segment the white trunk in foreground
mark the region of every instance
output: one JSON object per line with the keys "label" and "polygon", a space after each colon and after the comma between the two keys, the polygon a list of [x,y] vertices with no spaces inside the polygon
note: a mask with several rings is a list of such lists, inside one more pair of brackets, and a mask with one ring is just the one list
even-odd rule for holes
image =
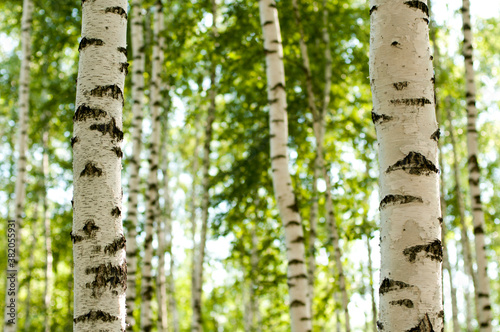
{"label": "white trunk in foreground", "polygon": [[74,119],[74,135],[72,139],[74,180],[73,225],[71,236],[73,243],[74,271],[74,331],[124,331],[126,311],[125,306],[125,296],[127,273],[125,246],[121,215],[122,207],[121,170],[122,151],[120,146],[123,139],[122,124],[122,112],[124,101],[124,83],[128,65],[126,51],[127,0],[85,0],[81,2],[83,7],[82,26],[82,39],[79,46],[80,56]]}
{"label": "white trunk in foreground", "polygon": [[305,263],[305,253],[304,238],[301,219],[298,209],[298,205],[293,191],[290,174],[288,168],[288,151],[287,147],[288,135],[287,108],[283,59],[283,53],[276,2],[272,0],[259,0],[261,24],[264,38],[264,48],[266,55],[266,71],[268,91],[268,97],[270,105],[270,138],[272,175],[275,195],[284,227],[287,252],[288,270],[287,274],[289,290],[291,325],[291,332],[304,332],[312,330],[310,304],[308,296],[308,281]]}
{"label": "white trunk in foreground", "polygon": [[133,117],[132,126],[132,154],[130,158],[130,172],[129,185],[128,208],[128,214],[127,218],[124,222],[127,230],[127,258],[128,272],[126,297],[127,317],[127,329],[132,330],[136,323],[134,317],[135,302],[137,290],[136,278],[138,248],[137,244],[138,206],[138,197],[140,190],[140,181],[139,172],[141,160],[140,156],[142,148],[142,134],[144,86],[144,46],[142,4],[142,0],[134,0],[131,4],[131,9],[132,21],[131,28],[133,61],[132,70],[132,113]]}
{"label": "white trunk in foreground", "polygon": [[478,114],[476,106],[476,98],[475,71],[473,67],[473,53],[471,23],[470,6],[470,0],[463,0],[462,14],[464,35],[463,52],[465,63],[466,95],[467,123],[467,145],[470,195],[472,211],[477,267],[477,287],[476,291],[477,297],[478,324],[481,332],[492,332],[492,326],[491,324],[492,318],[490,296],[490,282],[487,272],[487,266],[488,264],[485,241],[485,225],[484,214],[481,200],[480,179],[480,171],[478,161],[478,139],[476,119]]}
{"label": "white trunk in foreground", "polygon": [[15,244],[13,262],[10,261],[6,271],[16,271],[13,273],[6,272],[8,278],[8,290],[12,289],[11,285],[14,284],[14,292],[7,290],[5,299],[6,303],[4,314],[4,331],[9,332],[13,332],[17,330],[18,294],[19,290],[18,277],[19,248],[23,214],[24,214],[26,173],[26,155],[28,147],[28,127],[30,70],[29,70],[31,55],[31,33],[33,5],[31,0],[24,0],[23,5],[23,12],[21,26],[21,38],[22,54],[19,85],[19,114],[17,150],[18,154],[16,183],[15,188],[15,206],[14,210],[15,230]]}
{"label": "white trunk in foreground", "polygon": [[152,129],[150,145],[149,168],[147,194],[146,221],[145,230],[146,235],[144,247],[144,264],[142,277],[141,294],[142,301],[141,306],[141,331],[148,332],[152,330],[152,314],[151,307],[153,292],[152,267],[153,249],[152,243],[154,229],[159,220],[159,195],[158,174],[159,158],[160,136],[160,127],[161,89],[162,83],[161,77],[163,60],[163,52],[162,48],[164,39],[162,35],[163,27],[163,5],[161,0],[158,0],[154,7],[154,38],[152,70],[151,93],[150,103],[151,107],[151,117]]}
{"label": "white trunk in foreground", "polygon": [[441,216],[438,167],[438,143],[439,133],[435,115],[433,77],[428,30],[429,16],[427,4],[420,1],[370,0],[371,23],[370,74],[374,110],[372,116],[377,132],[379,147],[380,181],[381,255],[380,316],[378,326],[380,331],[440,331],[444,328],[441,275],[442,250],[440,220]]}

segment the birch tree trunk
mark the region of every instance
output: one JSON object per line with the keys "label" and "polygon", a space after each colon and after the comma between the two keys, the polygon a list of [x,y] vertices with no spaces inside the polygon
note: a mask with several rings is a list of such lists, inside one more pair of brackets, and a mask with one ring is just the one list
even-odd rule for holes
{"label": "birch tree trunk", "polygon": [[488,332],[492,331],[492,327],[491,323],[492,317],[491,310],[489,278],[487,274],[487,267],[488,263],[485,242],[485,225],[484,214],[481,199],[481,191],[479,186],[480,180],[480,171],[478,161],[478,139],[476,119],[477,119],[476,98],[475,73],[473,66],[473,53],[471,23],[470,6],[470,0],[463,0],[462,14],[464,35],[463,52],[465,63],[466,95],[467,123],[467,145],[470,195],[472,211],[477,267],[477,288],[476,292],[478,297],[478,323],[481,332]]}
{"label": "birch tree trunk", "polygon": [[[31,303],[31,282],[33,277],[31,272],[34,270],[34,266],[35,262],[34,255],[30,255],[28,263],[28,274],[25,281],[26,285],[27,293],[25,301],[25,324],[22,330],[29,331],[31,327],[31,319],[30,315]],[[29,249],[28,248],[29,252],[35,252],[36,248],[36,244],[38,235],[37,232],[38,228],[39,210],[39,202],[37,201],[34,205],[34,210],[32,218],[31,234],[31,241]]]}
{"label": "birch tree trunk", "polygon": [[[342,303],[345,319],[345,331],[350,332],[350,321],[348,307],[348,298],[346,287],[345,277],[342,265],[342,253],[340,248],[338,231],[335,219],[331,194],[331,182],[325,165],[323,144],[325,129],[325,114],[329,105],[331,84],[331,58],[329,36],[327,27],[328,17],[328,12],[326,8],[326,2],[323,0],[323,38],[326,45],[325,54],[327,61],[327,65],[325,69],[325,85],[323,105],[322,109],[318,111],[313,90],[312,80],[312,76],[308,54],[308,49],[304,37],[297,0],[292,0],[295,16],[296,23],[298,27],[300,35],[300,47],[303,64],[306,75],[306,87],[308,104],[313,116],[313,130],[315,134],[316,142],[315,172],[318,168],[326,183],[327,187],[326,194],[327,222],[329,229],[329,239],[333,248],[333,256],[335,259],[337,271],[337,276],[341,293]],[[312,190],[317,189],[317,184],[315,183]],[[313,276],[310,271],[309,279]],[[311,281],[309,280],[310,289],[311,287]],[[311,297],[311,308],[312,306],[312,295]],[[317,182],[317,177],[313,179]],[[310,265],[314,266],[315,262]]]}
{"label": "birch tree trunk", "polygon": [[[18,280],[19,246],[21,239],[21,233],[22,221],[25,203],[26,163],[27,159],[26,155],[28,147],[28,127],[29,97],[31,49],[31,34],[33,5],[31,0],[24,0],[21,27],[21,40],[22,54],[19,83],[19,114],[17,152],[18,150],[17,173],[15,188],[15,205],[14,209],[15,231],[15,244],[14,261],[9,263],[6,275],[14,277],[9,279],[9,286],[14,280],[14,292],[5,292],[6,296],[6,304],[15,304],[5,306],[4,319],[4,331],[9,332],[13,332],[17,330],[17,311],[19,287]],[[14,271],[14,273],[9,273],[9,271]]]}
{"label": "birch tree trunk", "polygon": [[271,162],[274,192],[284,226],[288,265],[287,277],[288,281],[290,302],[291,332],[303,332],[312,330],[310,303],[308,296],[308,287],[307,272],[305,264],[305,254],[304,237],[301,220],[295,195],[293,191],[290,174],[288,168],[288,153],[287,144],[288,138],[287,109],[283,56],[277,8],[274,0],[259,0],[260,16],[264,39],[264,48],[266,56],[266,70],[269,104],[270,102],[270,132]]}
{"label": "birch tree trunk", "polygon": [[369,284],[371,301],[372,319],[372,328],[373,332],[377,332],[377,325],[376,325],[378,313],[377,315],[377,309],[375,299],[375,294],[373,276],[374,275],[373,270],[373,265],[372,261],[371,254],[370,236],[368,235],[366,236],[367,246],[368,262]]}
{"label": "birch tree trunk", "polygon": [[97,0],[91,1],[85,0],[81,2],[83,7],[82,26],[82,38],[79,46],[80,56],[76,100],[76,112],[74,116],[74,135],[72,139],[74,180],[73,225],[71,236],[73,243],[74,271],[74,310],[73,331],[125,331],[125,296],[127,273],[125,246],[121,215],[122,208],[121,169],[122,150],[120,146],[123,139],[122,118],[124,83],[128,65],[126,52],[127,0]]}
{"label": "birch tree trunk", "polygon": [[131,4],[132,23],[131,28],[133,61],[132,82],[132,113],[133,117],[132,126],[132,154],[130,158],[130,172],[129,185],[128,208],[128,218],[124,221],[127,231],[127,250],[128,272],[126,298],[127,318],[127,329],[132,330],[136,323],[134,317],[135,301],[137,293],[137,286],[136,282],[138,246],[137,247],[138,203],[138,197],[140,190],[140,181],[139,172],[141,160],[140,156],[142,148],[142,135],[144,84],[144,46],[142,4],[142,0],[134,0]]}
{"label": "birch tree trunk", "polygon": [[49,160],[48,156],[49,150],[48,148],[49,144],[49,131],[45,130],[42,137],[43,150],[42,163],[42,182],[43,198],[42,196],[43,204],[43,223],[44,231],[45,253],[45,285],[43,297],[44,299],[44,309],[45,313],[44,318],[44,332],[50,332],[50,324],[52,312],[51,306],[52,302],[52,291],[53,275],[52,271],[53,267],[52,244],[51,237],[51,223],[49,214],[47,193],[48,191],[47,183],[49,179]]}
{"label": "birch tree trunk", "polygon": [[436,120],[434,102],[433,74],[428,33],[429,14],[426,2],[416,1],[370,0],[371,24],[370,75],[374,106],[372,117],[376,128],[379,147],[380,181],[381,255],[380,316],[378,324],[379,330],[390,331],[440,331],[444,328],[441,277],[442,250],[440,221],[439,172],[437,167],[439,131]]}
{"label": "birch tree trunk", "polygon": [[152,267],[153,249],[152,243],[154,230],[159,220],[159,196],[158,173],[159,157],[160,135],[160,121],[161,93],[160,89],[162,85],[161,76],[163,60],[163,5],[161,0],[159,0],[155,3],[154,22],[154,33],[151,91],[151,117],[152,129],[150,146],[149,169],[147,195],[146,220],[146,234],[144,250],[144,264],[142,278],[141,296],[142,300],[141,307],[141,331],[148,332],[152,330],[152,316],[151,305],[153,293]]}

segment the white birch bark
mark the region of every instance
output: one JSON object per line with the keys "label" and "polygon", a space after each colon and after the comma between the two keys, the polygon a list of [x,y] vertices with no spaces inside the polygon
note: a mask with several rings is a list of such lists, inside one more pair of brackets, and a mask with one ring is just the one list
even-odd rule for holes
{"label": "white birch bark", "polygon": [[162,35],[164,22],[163,17],[163,5],[161,0],[159,0],[155,3],[154,22],[154,34],[152,70],[151,93],[150,101],[151,109],[151,117],[152,129],[150,145],[149,167],[146,212],[146,223],[145,227],[146,235],[144,247],[144,265],[142,273],[141,296],[142,300],[141,305],[141,331],[149,332],[153,329],[151,307],[153,292],[152,267],[153,249],[152,243],[154,230],[159,220],[159,192],[158,177],[160,134],[160,122],[161,92],[162,82],[161,78],[163,59],[163,45],[164,39]]}
{"label": "white birch bark", "polygon": [[380,181],[381,255],[380,316],[378,325],[380,331],[440,331],[444,328],[441,275],[442,251],[440,220],[440,204],[438,160],[438,128],[435,116],[433,78],[428,29],[429,14],[426,2],[418,1],[370,0],[371,28],[370,59],[370,75],[374,106],[372,117],[376,128],[379,147]]}
{"label": "white birch bark", "polygon": [[16,277],[8,280],[15,280],[14,292],[6,292],[6,303],[14,303],[16,309],[6,305],[4,313],[4,331],[9,332],[17,331],[17,312],[11,312],[17,310],[19,289],[18,278],[19,246],[21,239],[21,230],[25,204],[26,178],[26,167],[28,143],[28,127],[30,71],[31,51],[31,33],[33,4],[31,0],[23,0],[23,11],[21,25],[21,41],[22,53],[19,83],[19,114],[17,150],[18,151],[17,174],[15,188],[15,204],[14,209],[15,231],[15,255],[13,264],[9,264],[7,271],[17,271],[14,273],[8,273],[5,275],[14,275]]}
{"label": "white birch bark", "polygon": [[43,297],[44,299],[44,307],[45,311],[44,320],[44,332],[50,332],[50,324],[52,313],[51,304],[52,306],[52,291],[53,275],[52,271],[53,267],[52,244],[51,233],[51,224],[48,205],[48,199],[47,194],[48,190],[47,183],[49,179],[49,157],[48,159],[49,134],[48,130],[45,130],[42,137],[43,150],[42,165],[42,170],[43,204],[43,221],[44,233],[45,255],[45,284]]}
{"label": "white birch bark", "polygon": [[[31,306],[31,282],[33,277],[32,273],[34,269],[34,264],[35,262],[34,255],[30,255],[28,262],[28,273],[25,281],[26,285],[27,293],[25,301],[25,324],[22,330],[29,331],[31,327],[31,318],[30,314]],[[38,229],[39,209],[39,202],[37,201],[34,205],[34,210],[32,218],[31,235],[31,241],[29,249],[28,248],[29,252],[35,252],[36,248],[36,244],[38,235],[37,233]]]}
{"label": "white birch bark", "polygon": [[484,214],[481,200],[480,179],[480,171],[478,161],[478,139],[476,119],[478,114],[476,106],[476,98],[475,71],[473,67],[473,54],[470,7],[470,0],[463,0],[462,14],[464,35],[463,52],[465,63],[466,97],[467,123],[467,145],[470,195],[472,211],[477,268],[477,289],[476,289],[478,309],[478,324],[481,332],[488,332],[492,331],[492,327],[491,322],[492,318],[490,296],[490,282],[487,272],[487,267],[488,263],[485,242],[485,225]]}
{"label": "white birch bark", "polygon": [[125,298],[127,272],[125,246],[121,214],[122,209],[121,164],[122,153],[120,145],[123,139],[122,118],[124,83],[128,65],[126,51],[127,0],[83,0],[82,5],[82,39],[79,46],[80,56],[74,119],[74,135],[72,139],[74,180],[73,225],[71,236],[73,243],[74,271],[74,310],[73,331],[125,331]]}
{"label": "white birch bark", "polygon": [[294,194],[288,167],[288,154],[287,143],[288,139],[287,108],[283,59],[283,51],[276,2],[272,0],[259,0],[260,16],[264,39],[264,48],[266,56],[266,70],[269,104],[270,102],[270,132],[271,162],[274,192],[284,227],[287,252],[288,268],[287,275],[289,290],[291,325],[291,332],[303,332],[312,330],[310,303],[308,296],[308,287],[307,272],[305,264],[305,254],[304,237],[301,218],[298,209],[298,205]]}
{"label": "white birch bark", "polygon": [[127,315],[127,329],[132,330],[136,323],[134,317],[135,302],[137,291],[136,277],[137,271],[137,258],[138,252],[137,239],[138,211],[137,213],[138,201],[138,197],[140,190],[140,181],[139,172],[141,160],[140,156],[142,148],[142,134],[144,86],[144,36],[142,6],[142,0],[134,0],[131,4],[131,10],[132,20],[131,29],[133,62],[132,71],[132,114],[133,118],[132,125],[132,154],[130,158],[130,170],[128,204],[128,214],[127,219],[123,222],[127,230],[127,251],[128,269],[126,299]]}

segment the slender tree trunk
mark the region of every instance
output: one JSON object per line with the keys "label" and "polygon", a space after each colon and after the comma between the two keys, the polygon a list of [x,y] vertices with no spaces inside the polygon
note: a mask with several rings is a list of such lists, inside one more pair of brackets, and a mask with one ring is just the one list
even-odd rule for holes
{"label": "slender tree trunk", "polygon": [[83,8],[82,23],[82,39],[79,47],[80,57],[76,99],[76,112],[74,116],[74,135],[72,139],[74,180],[73,225],[71,236],[73,243],[74,271],[74,312],[73,331],[94,331],[98,330],[119,331],[125,330],[126,322],[125,295],[127,275],[125,244],[121,215],[122,208],[121,165],[122,151],[120,146],[123,139],[122,118],[124,82],[128,66],[126,52],[127,1],[123,0],[106,1],[102,0],[90,1],[86,0],[81,3]]}
{"label": "slender tree trunk", "polygon": [[373,277],[374,274],[373,269],[373,265],[372,261],[371,254],[370,236],[368,234],[366,237],[367,244],[368,258],[368,271],[369,275],[370,295],[371,299],[372,321],[372,328],[373,332],[377,332],[377,326],[376,324],[378,315],[377,313],[377,309],[375,299],[375,293]]}
{"label": "slender tree trunk", "polygon": [[[457,208],[459,212],[459,216],[461,229],[461,243],[463,254],[465,272],[472,282],[474,290],[474,298],[476,318],[479,322],[479,292],[477,276],[473,266],[472,248],[471,247],[468,232],[469,227],[467,226],[465,218],[465,208],[464,203],[465,201],[462,192],[462,186],[460,178],[460,167],[457,152],[457,145],[455,133],[450,112],[447,107],[446,111],[449,124],[450,139],[452,144],[453,168],[455,183],[455,189],[457,204]],[[467,318],[469,327],[471,324],[471,320]],[[466,310],[471,311],[470,304]],[[468,300],[470,296],[465,299]]]}
{"label": "slender tree trunk", "polygon": [[481,332],[488,332],[492,331],[492,327],[491,322],[492,318],[490,296],[490,282],[487,272],[487,267],[488,263],[485,242],[485,225],[484,214],[481,199],[481,192],[479,184],[480,180],[480,171],[478,161],[478,139],[476,119],[477,119],[476,98],[475,73],[473,66],[473,53],[471,23],[470,6],[470,0],[463,0],[462,14],[464,35],[463,52],[465,63],[467,126],[467,145],[470,195],[472,211],[477,267],[477,288],[476,292],[478,296],[479,327]]}
{"label": "slender tree trunk", "polygon": [[15,206],[14,210],[15,230],[15,244],[13,261],[9,259],[9,263],[6,274],[10,290],[13,283],[14,285],[14,292],[10,291],[6,292],[6,304],[14,303],[11,305],[6,305],[4,315],[4,331],[9,332],[13,332],[17,330],[17,316],[18,294],[19,290],[18,277],[19,248],[23,214],[25,202],[26,164],[26,157],[28,146],[28,127],[30,71],[31,49],[31,33],[33,5],[31,0],[23,0],[23,11],[21,27],[21,38],[22,54],[19,85],[19,114],[17,151],[19,156],[17,163],[17,173],[15,189]]}
{"label": "slender tree trunk", "polygon": [[438,145],[439,132],[436,120],[434,103],[433,70],[431,60],[428,30],[429,16],[426,1],[370,0],[371,23],[370,74],[374,110],[372,116],[376,128],[379,147],[380,181],[381,259],[380,312],[379,328],[388,331],[440,331],[444,328],[441,277],[442,250],[440,220],[441,215],[439,194]]}
{"label": "slender tree trunk", "polygon": [[124,221],[127,231],[127,249],[128,271],[126,299],[127,317],[127,329],[132,330],[136,323],[134,317],[135,301],[137,293],[137,284],[136,284],[138,245],[137,247],[138,203],[138,197],[140,190],[140,181],[139,172],[141,160],[140,156],[142,148],[142,134],[144,86],[144,46],[142,4],[142,0],[134,0],[131,4],[132,23],[131,28],[133,61],[132,82],[132,113],[133,117],[132,126],[132,154],[130,158],[130,172],[129,185],[128,208],[128,218]]}
{"label": "slender tree trunk", "polygon": [[[255,223],[251,231],[252,243],[251,247],[250,260],[250,267],[251,271],[249,275],[250,282],[248,290],[249,295],[245,310],[245,331],[251,332],[255,332],[260,331],[260,327],[258,321],[256,324],[256,320],[259,316],[259,305],[258,298],[256,294],[256,289],[258,288],[258,284],[257,280],[259,272],[258,267],[259,260],[258,253],[258,245],[259,243],[257,233],[257,219],[258,221],[257,208],[254,218],[255,218]],[[258,201],[256,201],[254,206],[258,207],[259,205]]]}
{"label": "slender tree trunk", "polygon": [[45,284],[43,298],[44,296],[44,309],[45,313],[44,318],[44,332],[50,332],[50,324],[52,313],[51,305],[52,303],[52,291],[53,275],[52,271],[53,267],[52,244],[51,233],[51,223],[49,213],[47,191],[48,193],[48,188],[47,183],[49,179],[49,132],[48,129],[44,131],[42,138],[43,149],[42,164],[42,171],[43,181],[42,185],[43,195],[42,199],[43,203],[43,223],[44,231],[45,253]]}
{"label": "slender tree trunk", "polygon": [[141,310],[141,331],[148,332],[152,330],[152,316],[151,305],[153,293],[152,267],[153,249],[152,243],[154,230],[159,220],[159,194],[158,173],[159,157],[160,135],[160,127],[161,89],[162,83],[161,77],[163,60],[163,5],[161,0],[155,2],[154,23],[154,34],[151,91],[151,114],[152,130],[150,146],[149,168],[147,198],[146,223],[146,233],[144,255],[144,262],[141,293],[142,297]]}
{"label": "slender tree trunk", "polygon": [[259,0],[261,24],[264,38],[264,47],[266,55],[266,68],[268,92],[268,97],[270,105],[270,129],[271,163],[274,190],[285,231],[285,238],[287,251],[288,269],[287,277],[288,281],[290,300],[291,332],[300,332],[312,330],[310,303],[308,296],[308,287],[307,272],[305,264],[305,254],[304,237],[301,218],[298,209],[298,204],[292,187],[291,178],[288,168],[288,155],[287,142],[288,138],[287,109],[282,45],[276,4],[274,0]]}

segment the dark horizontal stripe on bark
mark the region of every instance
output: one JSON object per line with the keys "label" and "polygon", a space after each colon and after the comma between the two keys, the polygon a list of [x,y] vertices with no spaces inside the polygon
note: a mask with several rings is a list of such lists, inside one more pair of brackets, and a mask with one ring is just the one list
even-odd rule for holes
{"label": "dark horizontal stripe on bark", "polygon": [[423,203],[423,202],[422,198],[414,196],[408,195],[386,195],[380,203],[379,209],[383,209],[384,208],[388,205],[405,204],[414,202]]}
{"label": "dark horizontal stripe on bark", "polygon": [[307,275],[305,274],[301,274],[297,275],[288,277],[289,280],[298,279],[307,279]]}
{"label": "dark horizontal stripe on bark", "polygon": [[74,122],[75,121],[84,121],[88,119],[93,119],[98,120],[106,117],[107,113],[103,110],[95,108],[92,108],[85,104],[81,104],[77,109],[73,117]]}
{"label": "dark horizontal stripe on bark", "polygon": [[424,97],[420,98],[412,98],[398,99],[390,100],[391,104],[397,105],[416,106],[424,106],[427,104],[432,104],[430,100]]}
{"label": "dark horizontal stripe on bark", "polygon": [[385,278],[382,282],[379,289],[379,294],[382,295],[388,292],[393,291],[400,290],[406,288],[412,287],[412,286],[408,284],[401,281],[396,281],[391,279]]}
{"label": "dark horizontal stripe on bark", "polygon": [[430,138],[433,140],[435,140],[437,142],[439,141],[441,133],[439,127],[431,136]]}
{"label": "dark horizontal stripe on bark", "polygon": [[104,249],[104,253],[107,254],[113,255],[120,250],[125,248],[126,240],[124,236],[122,234],[121,236],[117,238],[110,244],[106,245]]}
{"label": "dark horizontal stripe on bark", "polygon": [[423,251],[426,253],[426,257],[430,258],[432,260],[436,260],[442,263],[443,253],[442,244],[440,240],[436,240],[428,244],[412,246],[403,250],[403,253],[407,258],[410,262],[415,262],[417,254]]}
{"label": "dark horizontal stripe on bark", "polygon": [[408,87],[408,83],[410,82],[404,81],[403,82],[399,82],[393,83],[394,88],[399,91],[403,90],[404,88]]}
{"label": "dark horizontal stripe on bark", "polygon": [[295,243],[303,243],[304,241],[304,237],[300,236],[298,236],[298,237],[290,242]]}
{"label": "dark horizontal stripe on bark", "polygon": [[288,265],[291,265],[304,264],[304,261],[302,260],[296,259],[294,259],[290,261],[289,260]]}
{"label": "dark horizontal stripe on bark", "polygon": [[473,231],[474,235],[484,234],[484,230],[482,226],[480,225],[473,228],[475,229]]}
{"label": "dark horizontal stripe on bark", "polygon": [[295,198],[294,199],[294,203],[286,207],[289,209],[290,209],[295,212],[299,212],[299,209],[298,204]]}
{"label": "dark horizontal stripe on bark", "polygon": [[378,7],[378,6],[372,6],[370,9],[369,13],[370,15],[379,8]]}
{"label": "dark horizontal stripe on bark", "polygon": [[408,308],[413,308],[414,306],[414,302],[409,299],[401,299],[403,300],[392,301],[388,302],[392,305],[395,305],[404,306]]}
{"label": "dark horizontal stripe on bark", "polygon": [[91,162],[88,162],[85,166],[84,170],[80,173],[80,177],[87,176],[91,177],[96,176],[102,176],[102,169],[97,167],[96,165]]}
{"label": "dark horizontal stripe on bark", "polygon": [[111,214],[112,216],[117,217],[121,215],[121,211],[119,207],[116,207],[112,209]]}
{"label": "dark horizontal stripe on bark", "polygon": [[288,221],[290,222],[286,223],[285,227],[294,226],[301,226],[301,224],[297,221]]}
{"label": "dark horizontal stripe on bark", "polygon": [[295,300],[290,303],[290,307],[301,307],[305,306],[305,303],[299,300]]}
{"label": "dark horizontal stripe on bark", "polygon": [[417,326],[406,331],[407,332],[433,332],[435,331],[429,318],[428,314],[425,314],[425,315],[422,319]]}
{"label": "dark horizontal stripe on bark", "polygon": [[279,88],[282,88],[284,91],[285,87],[284,83],[280,82],[278,83],[272,87],[271,86],[271,91],[275,90]]}
{"label": "dark horizontal stripe on bark", "polygon": [[122,53],[126,56],[128,55],[127,48],[123,47],[118,47],[117,50]]}
{"label": "dark horizontal stripe on bark", "polygon": [[104,86],[98,86],[90,91],[90,95],[96,97],[110,97],[114,99],[123,101],[124,100],[123,93],[121,89],[118,85],[108,85]]}
{"label": "dark horizontal stripe on bark", "polygon": [[264,49],[264,52],[266,55],[269,54],[277,53],[277,50],[272,50]]}
{"label": "dark horizontal stripe on bark", "polygon": [[94,38],[89,38],[83,37],[79,45],[78,51],[82,51],[84,49],[89,46],[95,45],[96,46],[102,46],[104,45],[104,41],[100,39]]}
{"label": "dark horizontal stripe on bark", "polygon": [[123,157],[123,153],[120,147],[113,147],[112,150],[116,154],[118,158],[122,158]]}
{"label": "dark horizontal stripe on bark", "polygon": [[105,9],[105,13],[111,13],[120,15],[122,18],[126,19],[128,18],[126,10],[121,7],[117,6],[113,7],[109,7]]}
{"label": "dark horizontal stripe on bark", "polygon": [[262,26],[266,26],[267,25],[275,23],[272,21],[264,21],[266,22],[262,23]]}
{"label": "dark horizontal stripe on bark", "polygon": [[73,147],[75,143],[77,143],[79,141],[78,137],[72,137],[71,140],[71,147]]}
{"label": "dark horizontal stripe on bark", "polygon": [[100,310],[92,310],[87,313],[88,314],[81,315],[75,318],[74,319],[74,323],[84,322],[88,321],[90,322],[95,321],[112,322],[120,319],[119,318],[119,317],[112,315],[109,313],[104,312]]}
{"label": "dark horizontal stripe on bark", "polygon": [[420,10],[427,15],[427,18],[429,15],[429,11],[428,7],[424,2],[413,0],[414,1],[409,1],[405,2],[405,5],[409,6],[411,8],[415,8]]}
{"label": "dark horizontal stripe on bark", "polygon": [[374,124],[379,124],[387,122],[393,120],[393,117],[385,114],[378,114],[373,111],[371,112],[372,118],[372,120]]}
{"label": "dark horizontal stripe on bark", "polygon": [[95,267],[90,267],[85,270],[86,275],[95,274],[94,281],[85,284],[86,288],[92,289],[92,296],[97,297],[101,293],[103,288],[119,288],[125,291],[126,287],[127,274],[127,270],[126,263],[116,266],[110,263],[106,264],[101,264]]}
{"label": "dark horizontal stripe on bark", "polygon": [[94,124],[90,126],[90,130],[96,130],[102,133],[103,135],[108,134],[113,138],[118,140],[119,141],[123,140],[123,132],[116,126],[116,122],[114,118],[113,117],[109,123],[99,124]]}
{"label": "dark horizontal stripe on bark", "polygon": [[401,170],[413,175],[429,175],[432,173],[439,173],[439,171],[435,165],[423,155],[417,152],[410,151],[406,157],[401,160],[397,161],[394,165],[388,167],[385,173],[389,173],[394,171]]}

